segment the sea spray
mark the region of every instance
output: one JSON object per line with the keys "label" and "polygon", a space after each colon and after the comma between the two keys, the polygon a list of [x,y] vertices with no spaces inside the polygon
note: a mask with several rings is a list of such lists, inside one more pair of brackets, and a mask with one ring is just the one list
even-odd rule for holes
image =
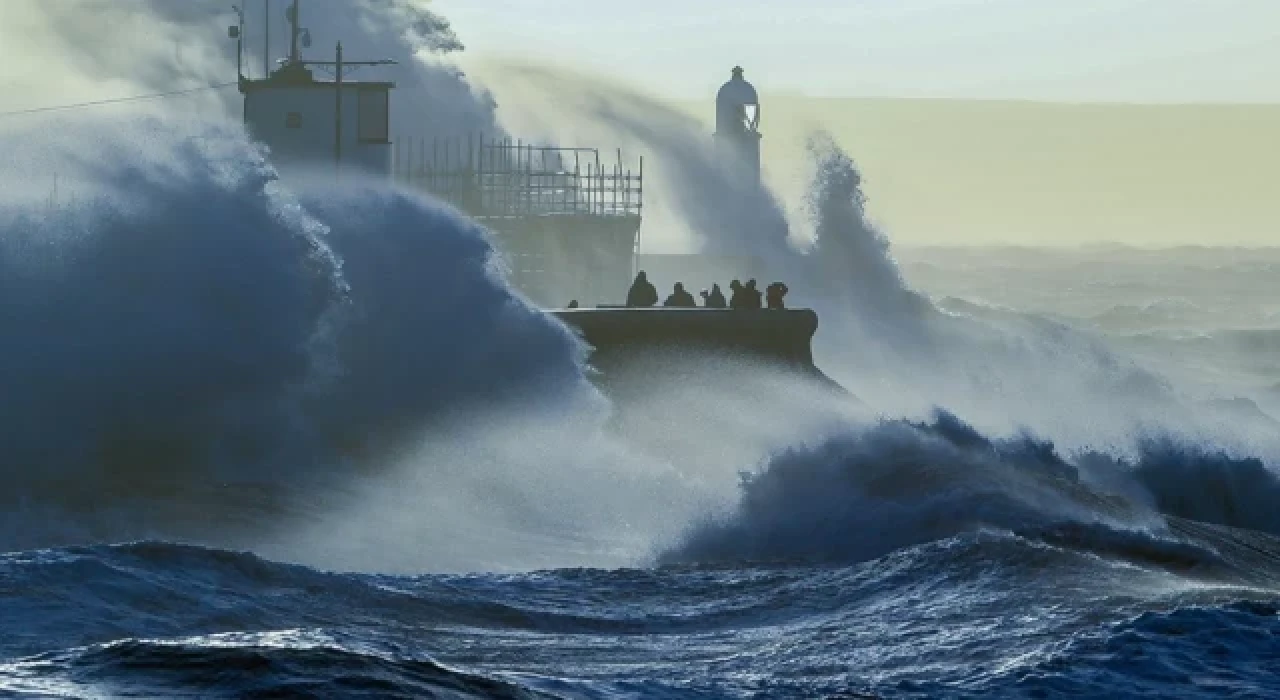
{"label": "sea spray", "polygon": [[1068,448],[1093,448],[1131,456],[1141,436],[1166,433],[1191,443],[1217,444],[1238,455],[1271,453],[1276,446],[1256,428],[1188,399],[1176,377],[1163,376],[1121,352],[1096,335],[1042,317],[977,308],[941,308],[912,288],[893,258],[887,236],[870,218],[862,177],[851,157],[826,133],[817,129],[808,139],[812,173],[799,219],[788,220],[767,187],[747,197],[715,156],[709,126],[618,83],[548,66],[488,64],[479,73],[504,104],[499,114],[515,128],[529,128],[553,140],[571,138],[618,143],[647,152],[655,201],[666,200],[648,211],[643,240],[657,248],[760,256],[767,277],[789,282],[789,304],[815,307],[822,321],[813,345],[818,365],[877,410],[889,416],[925,416],[938,405],[954,411],[984,431],[1000,433],[1028,427]]}
{"label": "sea spray", "polygon": [[[6,395],[1,426],[9,504],[63,512],[53,518],[70,529],[81,518],[105,539],[155,534],[199,536],[222,514],[231,522],[259,510],[267,518],[312,483],[334,475],[434,419],[467,406],[536,395],[547,400],[587,389],[581,373],[582,348],[567,329],[532,308],[493,273],[488,235],[472,222],[417,196],[367,182],[332,188],[277,181],[262,155],[234,128],[150,119],[86,119],[65,123],[53,142],[48,132],[25,131],[5,139],[15,162],[52,159],[83,194],[75,203],[54,206],[20,195],[0,204],[1,331],[6,339],[0,371]],[[41,521],[27,518],[21,536],[40,542]],[[10,171],[3,177],[19,183],[23,173]]]}
{"label": "sea spray", "polygon": [[811,291],[809,295],[830,303],[846,305],[860,316],[893,319],[900,325],[907,325],[927,308],[927,300],[909,288],[891,254],[888,237],[870,221],[865,209],[866,199],[861,189],[862,175],[850,156],[841,149],[830,134],[821,131],[810,134],[807,147],[813,171],[805,200],[805,212],[812,231],[812,247],[806,256],[819,289]]}
{"label": "sea spray", "polygon": [[818,132],[809,140],[813,171],[806,208],[815,243],[806,256],[818,292],[812,301],[822,318],[822,330],[815,339],[815,356],[821,366],[861,397],[890,415],[924,415],[937,405],[955,411],[984,430],[998,432],[1029,428],[1071,448],[1095,448],[1131,454],[1144,436],[1170,434],[1189,443],[1216,444],[1235,454],[1274,454],[1278,446],[1258,430],[1257,424],[1238,421],[1228,414],[1190,400],[1175,377],[1161,375],[1111,346],[1101,336],[1038,316],[952,303],[944,310],[909,286],[891,255],[887,239],[869,218],[856,164],[828,135]]}
{"label": "sea spray", "polygon": [[795,254],[783,206],[770,191],[760,189],[755,180],[720,163],[705,123],[654,98],[615,81],[528,62],[517,64],[488,61],[480,63],[474,71],[499,99],[498,116],[508,130],[546,142],[568,146],[595,147],[605,143],[645,158],[645,224],[642,233],[645,250],[757,257],[772,264],[786,262]]}
{"label": "sea spray", "polygon": [[[133,110],[221,116],[240,121],[241,97],[233,86],[237,78],[237,43],[226,39],[226,26],[238,23],[231,5],[220,0],[141,0],[124,3],[77,2],[51,3],[40,0],[9,0],[5,5],[5,26],[0,28],[0,45],[15,49],[15,59],[0,67],[0,77],[27,101],[17,106],[39,107],[164,92],[194,90],[188,94],[128,105]],[[465,48],[446,18],[415,0],[345,0],[302,4],[301,24],[311,38],[311,47],[300,47],[306,60],[332,60],[336,43],[342,42],[348,60],[394,60],[377,68],[378,79],[397,83],[390,110],[396,138],[420,140],[477,133],[500,134],[493,98],[458,68],[454,57]],[[260,1],[246,7],[242,70],[249,79],[263,80],[264,30]],[[269,69],[275,71],[290,49],[284,2],[272,2]],[[26,60],[38,58],[42,70],[33,73]],[[216,90],[199,90],[214,85],[224,86]]]}

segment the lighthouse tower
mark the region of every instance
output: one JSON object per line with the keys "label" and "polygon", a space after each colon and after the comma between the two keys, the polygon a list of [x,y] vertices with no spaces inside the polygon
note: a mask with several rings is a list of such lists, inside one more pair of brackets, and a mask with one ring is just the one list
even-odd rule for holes
{"label": "lighthouse tower", "polygon": [[[244,122],[253,139],[267,146],[272,163],[278,168],[290,168],[295,166],[351,168],[390,176],[391,145],[390,136],[390,94],[395,84],[383,81],[351,81],[346,74],[357,67],[393,64],[390,60],[368,61],[344,61],[342,44],[337,44],[334,60],[303,60],[301,49],[311,45],[310,32],[301,26],[301,0],[292,0],[285,13],[291,30],[288,57],[262,79],[247,79],[240,69],[239,88],[244,97]],[[238,63],[242,69],[244,15],[238,8],[239,24],[230,28],[230,37],[237,40]],[[317,79],[316,71],[326,74],[331,80]]]}
{"label": "lighthouse tower", "polygon": [[761,168],[760,146],[761,136],[759,131],[760,113],[759,99],[755,88],[744,79],[742,67],[733,67],[731,79],[720,88],[716,101],[716,146],[722,162],[755,182],[759,183]]}

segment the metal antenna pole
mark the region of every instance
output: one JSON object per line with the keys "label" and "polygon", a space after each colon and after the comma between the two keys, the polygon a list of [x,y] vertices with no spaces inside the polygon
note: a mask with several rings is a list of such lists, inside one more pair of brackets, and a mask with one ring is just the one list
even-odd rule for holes
{"label": "metal antenna pole", "polygon": [[336,104],[335,109],[335,163],[340,164],[342,159],[342,141],[343,133],[342,115],[343,99],[342,95],[343,89],[343,47],[339,41],[336,48],[335,81]]}
{"label": "metal antenna pole", "polygon": [[270,0],[263,0],[264,10],[264,38],[263,61],[264,79],[270,77]]}
{"label": "metal antenna pole", "polygon": [[289,17],[292,26],[291,31],[291,41],[290,58],[291,62],[297,63],[300,59],[300,55],[298,46],[300,33],[300,0],[293,0]]}
{"label": "metal antenna pole", "polygon": [[231,32],[237,41],[237,74],[238,80],[244,80],[243,61],[243,40],[244,14],[240,7],[233,5],[233,9],[237,16],[237,25],[231,28]]}

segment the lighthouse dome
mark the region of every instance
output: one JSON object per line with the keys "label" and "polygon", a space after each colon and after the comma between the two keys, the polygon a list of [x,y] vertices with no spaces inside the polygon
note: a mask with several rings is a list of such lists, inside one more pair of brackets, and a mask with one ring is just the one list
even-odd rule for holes
{"label": "lighthouse dome", "polygon": [[719,89],[716,100],[717,132],[725,132],[746,130],[753,131],[758,127],[759,117],[759,99],[755,88],[744,79],[742,67],[735,67],[732,71],[732,78]]}
{"label": "lighthouse dome", "polygon": [[759,104],[758,95],[752,84],[745,80],[743,76],[744,70],[740,67],[734,67],[731,79],[720,88],[717,95],[717,103],[735,106]]}

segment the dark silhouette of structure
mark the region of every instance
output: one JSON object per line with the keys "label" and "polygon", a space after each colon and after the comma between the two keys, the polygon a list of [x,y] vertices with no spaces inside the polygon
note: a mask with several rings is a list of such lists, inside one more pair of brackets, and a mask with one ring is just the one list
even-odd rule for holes
{"label": "dark silhouette of structure", "polygon": [[843,391],[814,366],[810,342],[819,325],[816,313],[807,309],[792,309],[781,311],[746,311],[719,313],[688,312],[667,312],[644,309],[602,308],[585,310],[559,310],[552,313],[579,332],[592,349],[590,364],[601,373],[592,380],[611,392],[650,386],[653,373],[664,371],[675,364],[699,363],[709,371],[736,372],[729,360],[763,361],[779,369],[810,377],[839,391]]}
{"label": "dark silhouette of structure", "polygon": [[716,101],[716,123],[715,142],[722,162],[735,171],[741,172],[755,183],[760,181],[761,164],[760,151],[761,134],[758,130],[760,122],[760,107],[758,95],[754,87],[744,79],[742,67],[733,67],[731,79],[720,88]]}
{"label": "dark silhouette of structure", "polygon": [[664,302],[664,307],[691,308],[696,308],[696,303],[692,295],[687,292],[682,283],[677,282],[674,286],[673,292]]}
{"label": "dark silhouette of structure", "polygon": [[641,270],[637,274],[627,295],[626,306],[631,307],[651,307],[657,304],[659,299],[656,289],[648,280],[645,271]]}

